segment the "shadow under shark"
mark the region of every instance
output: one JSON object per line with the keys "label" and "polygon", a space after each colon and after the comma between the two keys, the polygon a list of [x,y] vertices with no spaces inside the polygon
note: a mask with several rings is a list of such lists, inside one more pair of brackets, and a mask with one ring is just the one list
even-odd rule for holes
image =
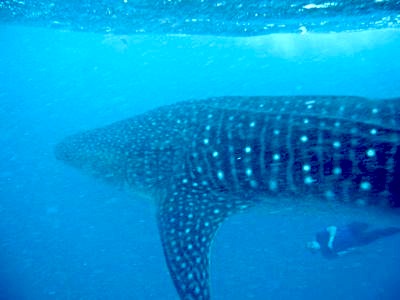
{"label": "shadow under shark", "polygon": [[377,100],[354,97],[330,96],[299,96],[295,97],[226,97],[195,101],[187,101],[159,108],[138,116],[100,128],[70,136],[56,146],[55,152],[57,158],[92,175],[113,183],[128,185],[138,192],[146,194],[156,201],[158,225],[168,268],[181,299],[210,299],[209,268],[210,247],[217,230],[228,216],[266,201],[279,203],[281,199],[289,197],[303,199],[311,196],[325,202],[339,201],[352,203],[356,206],[400,207],[400,98]]}

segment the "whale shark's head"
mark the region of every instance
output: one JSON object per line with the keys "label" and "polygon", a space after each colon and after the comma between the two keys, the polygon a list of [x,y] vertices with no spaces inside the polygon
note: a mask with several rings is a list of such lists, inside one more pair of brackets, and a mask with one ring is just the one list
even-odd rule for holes
{"label": "whale shark's head", "polygon": [[99,178],[111,183],[120,183],[124,181],[126,156],[127,155],[121,146],[121,143],[117,148],[114,144],[114,140],[117,144],[118,140],[111,136],[101,129],[98,129],[72,135],[67,137],[56,145],[55,150],[55,154],[56,158],[73,167],[82,170],[89,175]]}
{"label": "whale shark's head", "polygon": [[153,144],[157,142],[154,136],[154,129],[149,130],[139,123],[136,118],[132,118],[112,124],[108,126],[75,134],[67,137],[57,144],[55,148],[55,155],[57,159],[73,167],[81,170],[88,175],[101,179],[109,183],[120,185],[127,185],[137,193],[143,195],[148,195],[156,185],[167,177],[166,173],[170,173],[170,151],[166,148],[163,150],[156,150]]}

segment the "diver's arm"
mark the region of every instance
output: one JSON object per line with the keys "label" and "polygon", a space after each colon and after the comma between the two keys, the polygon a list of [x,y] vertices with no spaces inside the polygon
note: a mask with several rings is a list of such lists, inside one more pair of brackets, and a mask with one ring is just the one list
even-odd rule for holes
{"label": "diver's arm", "polygon": [[337,230],[337,227],[335,226],[330,226],[326,228],[326,229],[329,234],[328,247],[328,248],[332,250],[333,246],[333,242],[335,238]]}

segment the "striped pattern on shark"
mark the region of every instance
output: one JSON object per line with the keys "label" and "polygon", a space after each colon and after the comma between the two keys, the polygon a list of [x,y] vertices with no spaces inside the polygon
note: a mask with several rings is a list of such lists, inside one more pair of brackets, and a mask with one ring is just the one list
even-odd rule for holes
{"label": "striped pattern on shark", "polygon": [[359,206],[369,205],[395,207],[400,206],[400,98],[375,100],[356,97],[332,96],[300,96],[296,97],[225,97],[196,101],[187,101],[155,109],[144,114],[97,129],[68,137],[56,146],[56,158],[110,182],[128,185],[140,193],[145,193],[154,199],[158,208],[157,218],[164,252],[171,276],[181,299],[210,299],[209,260],[211,244],[218,228],[228,216],[256,205],[267,199],[278,202],[281,198],[294,196],[301,199],[309,195],[322,201],[352,202]]}

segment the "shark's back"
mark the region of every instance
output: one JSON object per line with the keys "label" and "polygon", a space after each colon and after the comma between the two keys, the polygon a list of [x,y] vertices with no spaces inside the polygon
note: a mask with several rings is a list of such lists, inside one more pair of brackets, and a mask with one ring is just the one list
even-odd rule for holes
{"label": "shark's back", "polygon": [[355,97],[309,97],[228,97],[182,103],[169,107],[171,117],[170,129],[175,131],[178,147],[185,146],[178,151],[185,169],[180,164],[173,174],[180,174],[180,170],[189,178],[183,178],[197,186],[205,186],[215,191],[236,194],[263,194],[280,196],[294,194],[312,194],[331,199],[335,198],[341,201],[356,201],[361,204],[366,203],[389,202],[393,205],[399,204],[399,182],[400,106],[399,99],[383,100],[373,100]]}

